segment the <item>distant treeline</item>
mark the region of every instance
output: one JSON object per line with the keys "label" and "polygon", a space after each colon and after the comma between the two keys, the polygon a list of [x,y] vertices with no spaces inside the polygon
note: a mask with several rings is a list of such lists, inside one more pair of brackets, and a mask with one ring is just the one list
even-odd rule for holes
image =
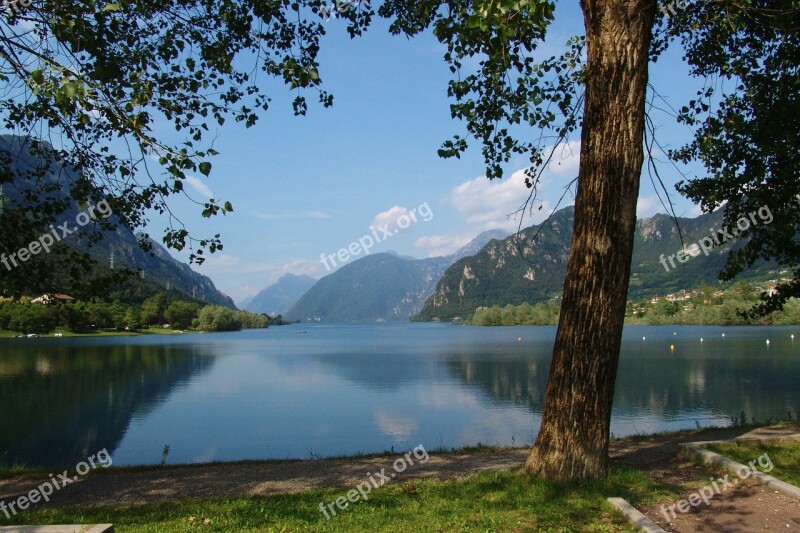
{"label": "distant treeline", "polygon": [[554,301],[540,303],[533,306],[527,303],[516,306],[508,305],[504,307],[496,306],[478,309],[467,321],[468,324],[483,326],[542,325],[557,325],[560,309],[560,304]]}
{"label": "distant treeline", "polygon": [[[783,310],[766,317],[751,318],[742,316],[742,312],[750,310],[759,300],[760,291],[747,281],[740,281],[725,291],[709,286],[705,286],[687,293],[676,293],[672,298],[662,297],[627,303],[626,324],[657,325],[793,325],[800,324],[800,300],[790,299]],[[465,321],[468,324],[484,326],[539,325],[557,325],[560,309],[560,301],[551,301],[533,306],[527,303],[519,305],[495,306],[479,309]]]}
{"label": "distant treeline", "polygon": [[138,330],[167,325],[173,329],[194,329],[202,331],[234,331],[253,328],[266,328],[270,322],[269,317],[215,305],[203,305],[199,303],[170,298],[166,293],[157,293],[140,304],[117,302],[91,302],[77,301],[46,304],[32,302],[27,298],[17,301],[0,301],[0,330],[24,333],[48,333],[58,328],[67,329],[74,332],[82,332],[101,329],[113,329]]}

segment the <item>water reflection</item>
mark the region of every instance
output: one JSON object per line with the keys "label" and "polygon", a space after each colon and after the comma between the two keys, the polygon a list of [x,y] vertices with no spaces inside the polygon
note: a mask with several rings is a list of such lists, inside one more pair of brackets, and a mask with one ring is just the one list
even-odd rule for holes
{"label": "water reflection", "polygon": [[[5,464],[72,465],[104,447],[113,452],[114,464],[157,464],[164,444],[171,445],[169,463],[244,459],[299,458],[408,449],[421,443],[430,450],[479,444],[529,444],[537,432],[547,381],[555,328],[479,328],[410,324],[377,326],[293,326],[228,334],[103,339],[23,340],[0,343],[0,453]],[[777,418],[800,409],[800,345],[789,338],[799,328],[647,328],[626,330],[617,383],[611,430],[620,435],[724,423],[742,411],[759,419]]]}
{"label": "water reflection", "polygon": [[[800,409],[800,364],[797,345],[788,341],[789,333],[778,328],[770,330],[742,330],[738,339],[735,332],[726,338],[698,340],[703,332],[695,332],[690,340],[685,327],[680,337],[668,334],[669,328],[665,329],[648,344],[635,342],[631,334],[624,345],[617,378],[613,417],[618,421],[655,417],[665,422],[684,420],[706,424],[725,422],[744,411],[748,418],[763,421],[785,418],[790,411],[796,418]],[[473,353],[450,354],[446,363],[448,372],[469,387],[480,389],[486,398],[498,405],[509,404],[540,414],[542,410],[550,360],[541,356],[541,350],[531,350],[540,356],[488,357]],[[774,340],[767,349],[763,337],[778,330],[783,344],[776,348]],[[674,343],[676,350],[668,349]]]}
{"label": "water reflection", "polygon": [[480,388],[495,402],[499,404],[507,403],[525,408],[531,411],[540,413],[543,405],[549,367],[549,359],[538,361],[512,360],[477,360],[468,359],[446,361],[448,371],[455,377],[467,385]]}
{"label": "water reflection", "polygon": [[112,452],[120,442],[133,416],[146,416],[169,395],[172,390],[198,373],[209,369],[214,360],[199,349],[189,346],[56,346],[40,347],[32,343],[28,345],[15,344],[14,349],[0,354],[0,453],[4,465],[71,465],[104,448]]}

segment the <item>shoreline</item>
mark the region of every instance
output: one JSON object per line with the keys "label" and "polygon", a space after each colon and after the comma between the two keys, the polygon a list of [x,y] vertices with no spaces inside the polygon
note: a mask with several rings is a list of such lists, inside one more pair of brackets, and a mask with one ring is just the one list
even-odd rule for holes
{"label": "shoreline", "polygon": [[[222,331],[178,330],[158,328],[151,328],[147,330],[126,331],[106,330],[91,332],[73,332],[64,330],[43,334],[37,334],[33,337],[17,332],[5,330],[0,330],[0,340],[9,339],[44,338],[49,339],[64,338],[132,337],[154,335],[171,335],[222,333],[233,333],[245,331],[252,329],[269,329],[267,328],[243,328],[237,331]],[[796,324],[691,324],[675,323],[653,324],[626,321],[624,327],[679,327],[702,328],[712,327],[733,328],[786,328],[799,327],[800,323]],[[535,328],[550,328],[557,327],[557,324],[547,324],[537,325],[527,324],[505,325],[480,325],[465,323],[457,323],[430,321],[425,322],[415,321],[407,322],[394,322],[394,324],[430,324],[453,325],[487,329],[528,327]],[[349,326],[360,325],[369,326],[378,324],[373,322],[365,323],[344,323],[332,322],[330,323],[309,323],[287,324],[286,325],[312,326],[316,325],[331,326],[344,325]]]}
{"label": "shoreline", "polygon": [[[207,468],[232,467],[269,467],[302,463],[344,462],[360,460],[370,461],[380,459],[397,458],[408,450],[401,448],[372,453],[358,453],[309,458],[256,459],[166,464],[162,465],[157,463],[119,466],[112,466],[94,471],[86,477],[116,473],[169,472]],[[609,455],[613,459],[612,449],[617,448],[625,448],[641,443],[664,440],[694,438],[703,434],[732,433],[744,433],[765,428],[794,428],[800,432],[800,426],[796,420],[760,424],[737,426],[711,426],[673,431],[639,434],[610,438]],[[516,446],[489,446],[480,444],[475,446],[466,446],[459,448],[432,448],[427,451],[432,456],[474,456],[484,454],[504,454],[529,453],[532,448],[531,444]],[[16,465],[11,467],[0,466],[0,487],[4,481],[74,468],[74,465],[56,465],[45,467]]]}
{"label": "shoreline", "polygon": [[[90,333],[84,332],[59,331],[43,334],[33,334],[36,336],[30,337],[28,335],[6,330],[0,330],[0,340],[7,339],[19,339],[40,338],[45,339],[68,338],[93,338],[116,337],[128,337],[147,336],[164,335],[171,336],[175,335],[229,333],[235,333],[238,331],[211,331],[187,329],[187,330],[166,329],[162,328],[151,328],[147,330],[126,331],[104,330]],[[243,328],[238,332],[254,329],[269,329],[268,328]]]}
{"label": "shoreline", "polygon": [[[361,456],[344,456],[318,459],[265,460],[192,464],[113,467],[93,470],[54,497],[52,503],[60,507],[95,507],[102,501],[107,506],[118,507],[212,498],[225,498],[295,494],[316,489],[336,489],[353,486],[363,478],[365,472],[374,472],[389,468],[407,450],[396,450],[392,452]],[[677,456],[682,442],[728,439],[770,428],[782,432],[797,432],[800,427],[795,422],[772,425],[698,429],[647,435],[636,435],[612,440],[609,449],[610,461],[616,466],[648,471]],[[485,472],[518,471],[530,452],[530,447],[512,448],[467,448],[449,451],[443,450],[426,451],[430,460],[418,465],[403,476],[403,481],[435,480],[439,481],[456,480]],[[0,499],[32,490],[56,468],[32,469],[1,472],[0,477]]]}

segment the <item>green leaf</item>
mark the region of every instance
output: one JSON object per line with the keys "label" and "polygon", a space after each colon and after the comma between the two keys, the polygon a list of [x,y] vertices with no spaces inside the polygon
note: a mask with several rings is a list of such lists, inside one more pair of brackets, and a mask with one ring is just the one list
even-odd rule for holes
{"label": "green leaf", "polygon": [[110,3],[112,4],[107,4],[103,9],[102,11],[104,12],[108,11],[112,11],[116,12],[120,10],[120,5],[116,3]]}
{"label": "green leaf", "polygon": [[211,163],[207,162],[201,162],[199,166],[199,169],[202,174],[206,176],[209,176],[212,167]]}
{"label": "green leaf", "polygon": [[41,69],[33,70],[30,74],[31,79],[37,84],[42,85],[44,82],[44,75]]}

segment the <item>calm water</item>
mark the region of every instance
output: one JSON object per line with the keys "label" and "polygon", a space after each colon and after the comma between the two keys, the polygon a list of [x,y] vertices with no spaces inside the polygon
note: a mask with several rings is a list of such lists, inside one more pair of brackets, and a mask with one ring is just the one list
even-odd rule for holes
{"label": "calm water", "polygon": [[[234,333],[82,339],[19,339],[0,341],[0,462],[33,466],[72,465],[106,447],[117,465],[159,463],[164,445],[170,445],[169,463],[278,458],[303,458],[409,448],[422,443],[427,449],[482,444],[531,444],[539,425],[555,327],[480,328],[429,324],[289,326]],[[772,328],[678,327],[626,327],[611,429],[617,436],[724,423],[742,411],[762,421],[800,411],[800,327]]]}

